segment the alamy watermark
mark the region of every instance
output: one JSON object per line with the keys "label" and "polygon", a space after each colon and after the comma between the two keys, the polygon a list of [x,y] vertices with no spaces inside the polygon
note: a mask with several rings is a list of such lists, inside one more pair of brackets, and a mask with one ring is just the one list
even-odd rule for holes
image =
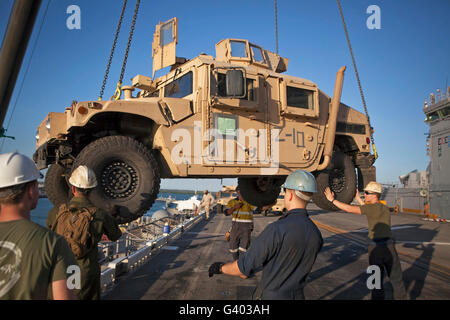
{"label": "alamy watermark", "polygon": [[77,289],[81,289],[81,271],[79,266],[77,265],[69,265],[66,272],[69,275],[66,282],[67,288],[70,290]]}
{"label": "alamy watermark", "polygon": [[377,29],[377,30],[381,29],[381,10],[379,6],[375,5],[371,5],[367,8],[366,13],[371,15],[366,19],[366,25],[368,29],[372,30]]}
{"label": "alamy watermark", "polygon": [[369,290],[380,289],[381,289],[381,271],[379,266],[377,265],[371,265],[367,268],[366,273],[370,275],[366,282],[367,287]]}
{"label": "alamy watermark", "polygon": [[66,25],[69,30],[75,30],[73,29],[80,30],[81,28],[81,10],[79,6],[77,5],[71,5],[67,7],[66,12],[66,13],[71,15],[66,19]]}

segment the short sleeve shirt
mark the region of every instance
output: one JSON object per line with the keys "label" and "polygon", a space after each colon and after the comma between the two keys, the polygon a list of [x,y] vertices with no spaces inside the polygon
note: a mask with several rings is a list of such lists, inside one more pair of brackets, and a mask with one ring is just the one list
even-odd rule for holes
{"label": "short sleeve shirt", "polygon": [[23,219],[6,222],[0,222],[0,299],[9,300],[27,300],[32,299],[43,300],[47,299],[49,290],[52,282],[65,279],[73,273],[67,269],[71,266],[78,266],[75,258],[65,239],[43,227],[28,220]]}
{"label": "short sleeve shirt", "polygon": [[361,213],[367,217],[368,223],[368,237],[373,240],[373,239],[390,238],[392,237],[391,226],[391,218],[389,209],[381,203],[376,203],[374,204],[366,204],[361,207]]}
{"label": "short sleeve shirt", "polygon": [[239,203],[243,203],[243,206],[232,213],[232,221],[235,222],[253,222],[253,212],[255,208],[251,205],[245,201],[244,201],[237,199],[231,199],[227,204],[227,208],[231,208]]}

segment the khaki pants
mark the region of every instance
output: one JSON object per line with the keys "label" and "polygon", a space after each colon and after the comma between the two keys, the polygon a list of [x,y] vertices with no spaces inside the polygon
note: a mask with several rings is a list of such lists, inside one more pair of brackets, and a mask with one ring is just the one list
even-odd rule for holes
{"label": "khaki pants", "polygon": [[210,207],[209,205],[205,205],[205,215],[207,220],[209,219],[210,215]]}
{"label": "khaki pants", "polygon": [[210,208],[209,204],[204,204],[206,205],[200,205],[198,209],[198,214],[203,206],[205,209],[205,218],[208,220],[210,216]]}

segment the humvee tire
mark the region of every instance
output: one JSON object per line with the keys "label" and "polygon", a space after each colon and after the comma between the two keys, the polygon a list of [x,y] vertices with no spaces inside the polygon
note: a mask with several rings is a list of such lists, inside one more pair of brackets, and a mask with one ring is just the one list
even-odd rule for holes
{"label": "humvee tire", "polygon": [[91,168],[96,174],[98,185],[89,195],[90,201],[96,206],[103,209],[115,217],[117,223],[125,223],[130,222],[138,218],[148,211],[156,199],[160,186],[160,174],[158,165],[151,151],[141,143],[129,137],[121,136],[108,136],[99,139],[89,144],[80,152],[75,161],[72,170],[81,165],[85,165]]}
{"label": "humvee tire", "polygon": [[328,168],[316,174],[317,192],[313,194],[312,200],[316,205],[325,210],[334,211],[340,210],[325,198],[324,191],[328,185],[335,194],[335,198],[340,201],[346,203],[351,203],[355,196],[356,192],[356,178],[355,167],[350,156],[340,151],[334,151],[330,165]]}
{"label": "humvee tire", "polygon": [[66,203],[69,201],[71,195],[70,188],[68,184],[64,175],[66,173],[66,169],[62,166],[54,162],[47,171],[44,182],[44,186],[47,197],[56,208],[61,204]]}
{"label": "humvee tire", "polygon": [[252,205],[257,207],[261,207],[269,205],[274,203],[279,195],[281,190],[281,186],[284,182],[286,178],[280,178],[262,177],[260,178],[238,178],[238,187],[240,188],[240,192],[245,201]]}

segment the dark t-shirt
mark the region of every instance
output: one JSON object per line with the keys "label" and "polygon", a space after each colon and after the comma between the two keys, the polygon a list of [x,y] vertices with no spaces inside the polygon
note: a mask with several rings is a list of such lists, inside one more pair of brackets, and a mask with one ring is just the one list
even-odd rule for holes
{"label": "dark t-shirt", "polygon": [[373,204],[366,204],[361,207],[361,213],[367,217],[368,223],[368,237],[373,240],[373,239],[390,238],[392,237],[391,228],[390,229],[391,223],[390,219],[391,217],[389,209],[381,203],[377,203]]}
{"label": "dark t-shirt", "polygon": [[11,300],[37,299],[42,300],[47,299],[50,286],[52,282],[65,279],[73,273],[67,270],[70,265],[78,266],[75,258],[65,239],[55,233],[44,228],[26,219],[6,222],[0,222],[0,299]]}
{"label": "dark t-shirt", "polygon": [[292,299],[296,292],[305,286],[307,277],[323,244],[323,240],[320,232],[316,226],[309,218],[305,209],[295,209],[290,211],[284,216],[277,221],[268,225],[250,247],[246,253],[239,258],[238,262],[238,266],[241,272],[248,277],[253,273],[263,269],[261,284],[263,294],[262,299]]}

